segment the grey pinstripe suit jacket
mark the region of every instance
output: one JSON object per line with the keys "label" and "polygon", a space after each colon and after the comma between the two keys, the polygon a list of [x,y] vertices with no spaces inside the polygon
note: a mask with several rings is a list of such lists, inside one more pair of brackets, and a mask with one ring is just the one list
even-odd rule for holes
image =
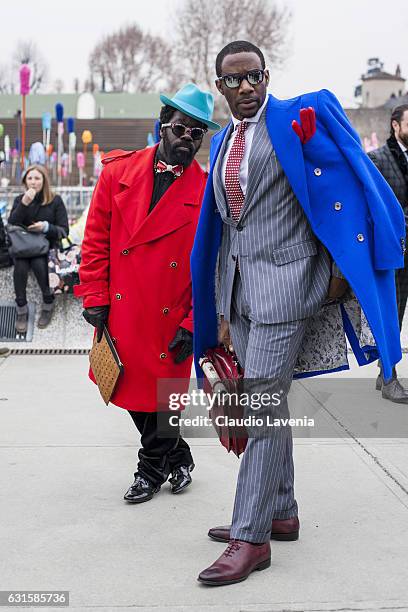
{"label": "grey pinstripe suit jacket", "polygon": [[238,259],[245,298],[249,307],[251,320],[263,323],[276,323],[306,318],[317,312],[326,296],[330,277],[330,260],[326,250],[316,239],[304,212],[293,192],[274,151],[266,125],[264,113],[256,126],[248,164],[248,181],[245,203],[237,224],[231,219],[221,175],[222,163],[230,133],[226,135],[219,154],[214,173],[214,186],[217,205],[223,221],[223,235],[219,255],[217,309],[226,319],[230,321],[231,298],[236,267]]}

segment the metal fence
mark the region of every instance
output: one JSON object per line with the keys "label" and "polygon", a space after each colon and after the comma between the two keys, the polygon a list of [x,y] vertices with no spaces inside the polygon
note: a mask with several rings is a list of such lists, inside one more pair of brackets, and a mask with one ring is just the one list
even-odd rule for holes
{"label": "metal fence", "polygon": [[[89,204],[94,187],[60,187],[58,188],[53,188],[53,191],[58,193],[62,198],[67,209],[70,224],[76,221]],[[15,187],[0,188],[0,215],[6,220],[15,198],[22,193],[22,188]]]}

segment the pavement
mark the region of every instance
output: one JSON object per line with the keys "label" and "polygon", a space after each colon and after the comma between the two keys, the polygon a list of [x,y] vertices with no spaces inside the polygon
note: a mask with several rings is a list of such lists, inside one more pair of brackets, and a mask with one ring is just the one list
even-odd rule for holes
{"label": "pavement", "polygon": [[[180,496],[172,496],[166,484],[150,503],[129,506],[122,500],[136,466],[138,437],[126,412],[113,406],[105,407],[95,387],[87,380],[87,356],[68,355],[12,355],[0,361],[0,590],[70,590],[70,608],[86,612],[136,610],[142,612],[227,612],[408,611],[408,407],[385,402],[374,388],[375,365],[353,370],[326,381],[320,391],[310,379],[294,383],[292,399],[295,411],[308,406],[324,425],[325,437],[295,437],[296,490],[300,510],[301,532],[299,542],[272,542],[272,568],[252,574],[246,582],[221,588],[204,587],[196,581],[197,574],[223,552],[223,545],[207,539],[208,527],[229,523],[239,459],[226,453],[214,437],[189,438],[196,464],[192,486]],[[407,356],[398,372],[408,378]]]}

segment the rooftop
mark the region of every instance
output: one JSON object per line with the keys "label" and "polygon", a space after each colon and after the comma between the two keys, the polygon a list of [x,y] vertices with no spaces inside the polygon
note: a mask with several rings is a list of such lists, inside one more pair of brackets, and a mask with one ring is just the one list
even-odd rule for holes
{"label": "rooftop", "polygon": [[405,79],[400,76],[382,71],[377,71],[379,72],[374,72],[369,74],[363,75],[362,78],[363,81],[372,80],[391,80],[396,81],[405,82]]}

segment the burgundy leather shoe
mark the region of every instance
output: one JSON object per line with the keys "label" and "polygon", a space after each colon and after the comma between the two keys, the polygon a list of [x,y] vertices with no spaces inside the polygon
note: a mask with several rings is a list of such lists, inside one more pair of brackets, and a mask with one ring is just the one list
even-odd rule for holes
{"label": "burgundy leather shoe", "polygon": [[[289,519],[274,519],[272,522],[272,527],[270,539],[272,540],[285,541],[293,541],[298,540],[300,524],[297,516]],[[208,532],[208,536],[215,541],[225,542],[229,542],[230,538],[230,531],[231,525],[222,526],[211,528]]]}
{"label": "burgundy leather shoe", "polygon": [[209,567],[204,570],[199,574],[198,579],[201,583],[212,586],[222,586],[237,583],[246,580],[251,572],[268,568],[271,563],[271,551],[269,541],[262,544],[255,544],[238,540],[231,540],[223,554]]}

